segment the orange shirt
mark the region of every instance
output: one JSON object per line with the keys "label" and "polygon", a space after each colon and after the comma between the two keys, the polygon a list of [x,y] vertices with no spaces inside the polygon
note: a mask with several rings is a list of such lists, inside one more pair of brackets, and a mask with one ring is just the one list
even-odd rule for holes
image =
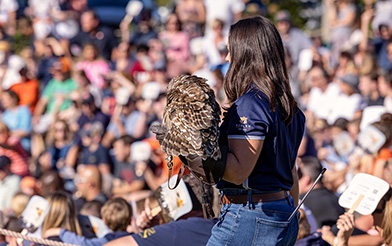
{"label": "orange shirt", "polygon": [[10,90],[14,91],[19,97],[20,100],[19,105],[25,105],[29,107],[32,114],[34,111],[35,107],[38,100],[39,92],[39,84],[37,80],[29,80],[29,81],[18,83],[11,86]]}
{"label": "orange shirt", "polygon": [[388,161],[391,157],[392,159],[392,153],[391,149],[387,148],[383,149],[382,149],[379,154],[375,159],[373,163],[372,168],[371,174],[374,175],[375,167],[377,162],[380,160]]}

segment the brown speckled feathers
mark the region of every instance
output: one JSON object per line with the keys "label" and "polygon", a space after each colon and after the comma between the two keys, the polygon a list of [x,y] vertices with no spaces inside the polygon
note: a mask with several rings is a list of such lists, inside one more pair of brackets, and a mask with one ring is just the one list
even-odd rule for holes
{"label": "brown speckled feathers", "polygon": [[215,101],[215,96],[213,91],[206,82],[206,79],[195,76],[185,75],[179,75],[172,79],[168,85],[167,102],[163,116],[163,120],[162,125],[154,125],[149,129],[155,133],[165,134],[161,144],[161,149],[169,155],[179,156],[178,155],[187,156],[192,159],[197,156],[201,157],[205,160],[207,157],[220,158],[220,152],[218,143],[220,116],[221,112],[219,104]]}

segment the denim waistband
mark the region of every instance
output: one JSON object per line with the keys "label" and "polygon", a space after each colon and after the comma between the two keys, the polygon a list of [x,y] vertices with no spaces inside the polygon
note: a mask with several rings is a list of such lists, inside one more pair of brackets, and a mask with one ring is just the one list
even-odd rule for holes
{"label": "denim waistband", "polygon": [[219,191],[227,196],[244,195],[255,194],[259,194],[272,193],[281,191],[281,189],[280,189],[273,191],[262,191],[254,189],[248,189],[230,188],[223,188]]}

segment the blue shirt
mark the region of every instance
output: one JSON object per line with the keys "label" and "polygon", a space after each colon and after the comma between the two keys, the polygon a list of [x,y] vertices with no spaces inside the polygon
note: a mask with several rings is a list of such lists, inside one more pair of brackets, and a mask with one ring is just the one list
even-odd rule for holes
{"label": "blue shirt", "polygon": [[61,148],[60,149],[54,146],[48,148],[48,152],[51,154],[52,158],[52,168],[53,170],[57,170],[57,162],[61,159],[65,160],[68,152],[72,145],[66,145]]}
{"label": "blue shirt", "polygon": [[114,232],[106,234],[104,237],[100,238],[89,238],[82,236],[80,236],[72,232],[68,231],[64,229],[61,229],[59,237],[60,237],[61,241],[65,243],[70,244],[89,246],[100,246],[105,244],[113,240],[126,236],[131,235],[130,233],[121,231],[122,232]]}
{"label": "blue shirt", "polygon": [[[135,132],[135,126],[137,123],[141,115],[141,113],[140,112],[135,110],[127,116],[126,116],[122,114],[120,116],[120,120],[123,124],[125,128],[126,134],[130,135],[131,137]],[[111,121],[108,126],[107,129],[107,131],[112,132],[115,136],[117,138],[121,136],[121,135],[120,131],[115,123]]]}
{"label": "blue shirt", "polygon": [[217,220],[212,221],[207,219],[196,217],[192,217],[182,220],[174,221],[147,229],[142,232],[137,234],[133,234],[132,236],[139,246],[163,246],[182,245],[193,246],[206,245],[211,234],[211,230]]}
{"label": "blue shirt", "polygon": [[378,38],[373,39],[373,46],[374,44],[377,60],[377,62],[378,66],[387,71],[391,69],[392,69],[392,62],[390,59],[389,61],[387,48],[389,41],[390,40],[385,40],[380,37],[376,37]]}
{"label": "blue shirt", "polygon": [[[7,126],[11,131],[17,130],[21,130],[27,132],[27,133],[31,133],[31,114],[29,108],[25,106],[19,106],[14,110],[5,110],[2,116],[2,120]],[[29,151],[31,143],[30,142],[30,137],[24,137],[21,139],[21,143],[24,149]]]}
{"label": "blue shirt", "polygon": [[220,181],[217,185],[218,189],[227,188],[254,189],[265,192],[272,192],[280,190],[290,190],[293,184],[292,170],[297,156],[297,152],[303,136],[305,127],[305,116],[299,109],[292,121],[287,127],[283,121],[281,113],[279,108],[274,111],[271,110],[269,101],[266,95],[254,87],[245,94],[237,99],[229,109],[225,116],[220,129],[220,144],[228,145],[228,139],[255,139],[264,141],[262,150],[255,166],[249,177],[242,185],[238,186],[225,181]]}

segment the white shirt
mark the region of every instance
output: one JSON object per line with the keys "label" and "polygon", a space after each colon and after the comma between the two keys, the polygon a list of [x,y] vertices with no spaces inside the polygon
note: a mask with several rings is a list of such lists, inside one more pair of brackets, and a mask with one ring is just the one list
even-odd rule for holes
{"label": "white shirt", "polygon": [[3,179],[4,180],[0,180],[0,210],[3,210],[10,207],[13,196],[19,191],[20,177],[16,175],[11,174]]}
{"label": "white shirt", "polygon": [[328,86],[325,92],[323,92],[320,88],[314,87],[310,90],[309,99],[307,109],[313,112],[317,118],[324,119],[328,119],[329,115],[331,114],[333,109],[333,105],[332,102],[336,100],[341,92],[337,84],[333,82],[331,82]]}
{"label": "white shirt", "polygon": [[53,10],[60,10],[59,0],[29,0],[29,6],[33,8],[33,13],[34,17],[39,18],[46,18],[50,17],[50,12]]}
{"label": "white shirt", "polygon": [[234,15],[241,12],[245,9],[245,5],[242,0],[204,0],[204,4],[206,8],[206,35],[209,35],[212,30],[212,24],[215,19],[219,19],[223,21],[224,25],[223,30],[224,34],[228,34],[229,28],[230,30],[230,25],[234,23]]}
{"label": "white shirt", "polygon": [[17,0],[0,0],[0,23],[4,23],[9,21],[9,13],[12,12],[17,11],[19,7]]}
{"label": "white shirt", "polygon": [[384,106],[387,110],[387,112],[392,113],[392,97],[388,96],[386,98],[385,96],[384,102]]}
{"label": "white shirt", "polygon": [[331,102],[333,105],[332,112],[328,118],[328,120],[327,120],[329,124],[333,124],[338,118],[343,118],[349,120],[349,121],[354,119],[354,114],[358,111],[362,110],[367,106],[366,102],[360,94],[356,93],[354,95],[348,96],[344,94],[342,94],[335,100]]}
{"label": "white shirt", "polygon": [[[205,36],[203,39],[203,49],[204,53],[208,60],[208,64],[211,66],[215,66],[221,64],[225,62],[221,57],[220,53],[214,42],[214,35],[208,35],[210,36]],[[223,47],[227,45],[227,35],[220,44],[217,45],[223,46]]]}
{"label": "white shirt", "polygon": [[383,1],[377,1],[374,8],[375,10],[374,17],[371,25],[373,31],[378,31],[379,25],[381,24],[385,24],[389,26],[392,25],[392,0],[387,0]]}

